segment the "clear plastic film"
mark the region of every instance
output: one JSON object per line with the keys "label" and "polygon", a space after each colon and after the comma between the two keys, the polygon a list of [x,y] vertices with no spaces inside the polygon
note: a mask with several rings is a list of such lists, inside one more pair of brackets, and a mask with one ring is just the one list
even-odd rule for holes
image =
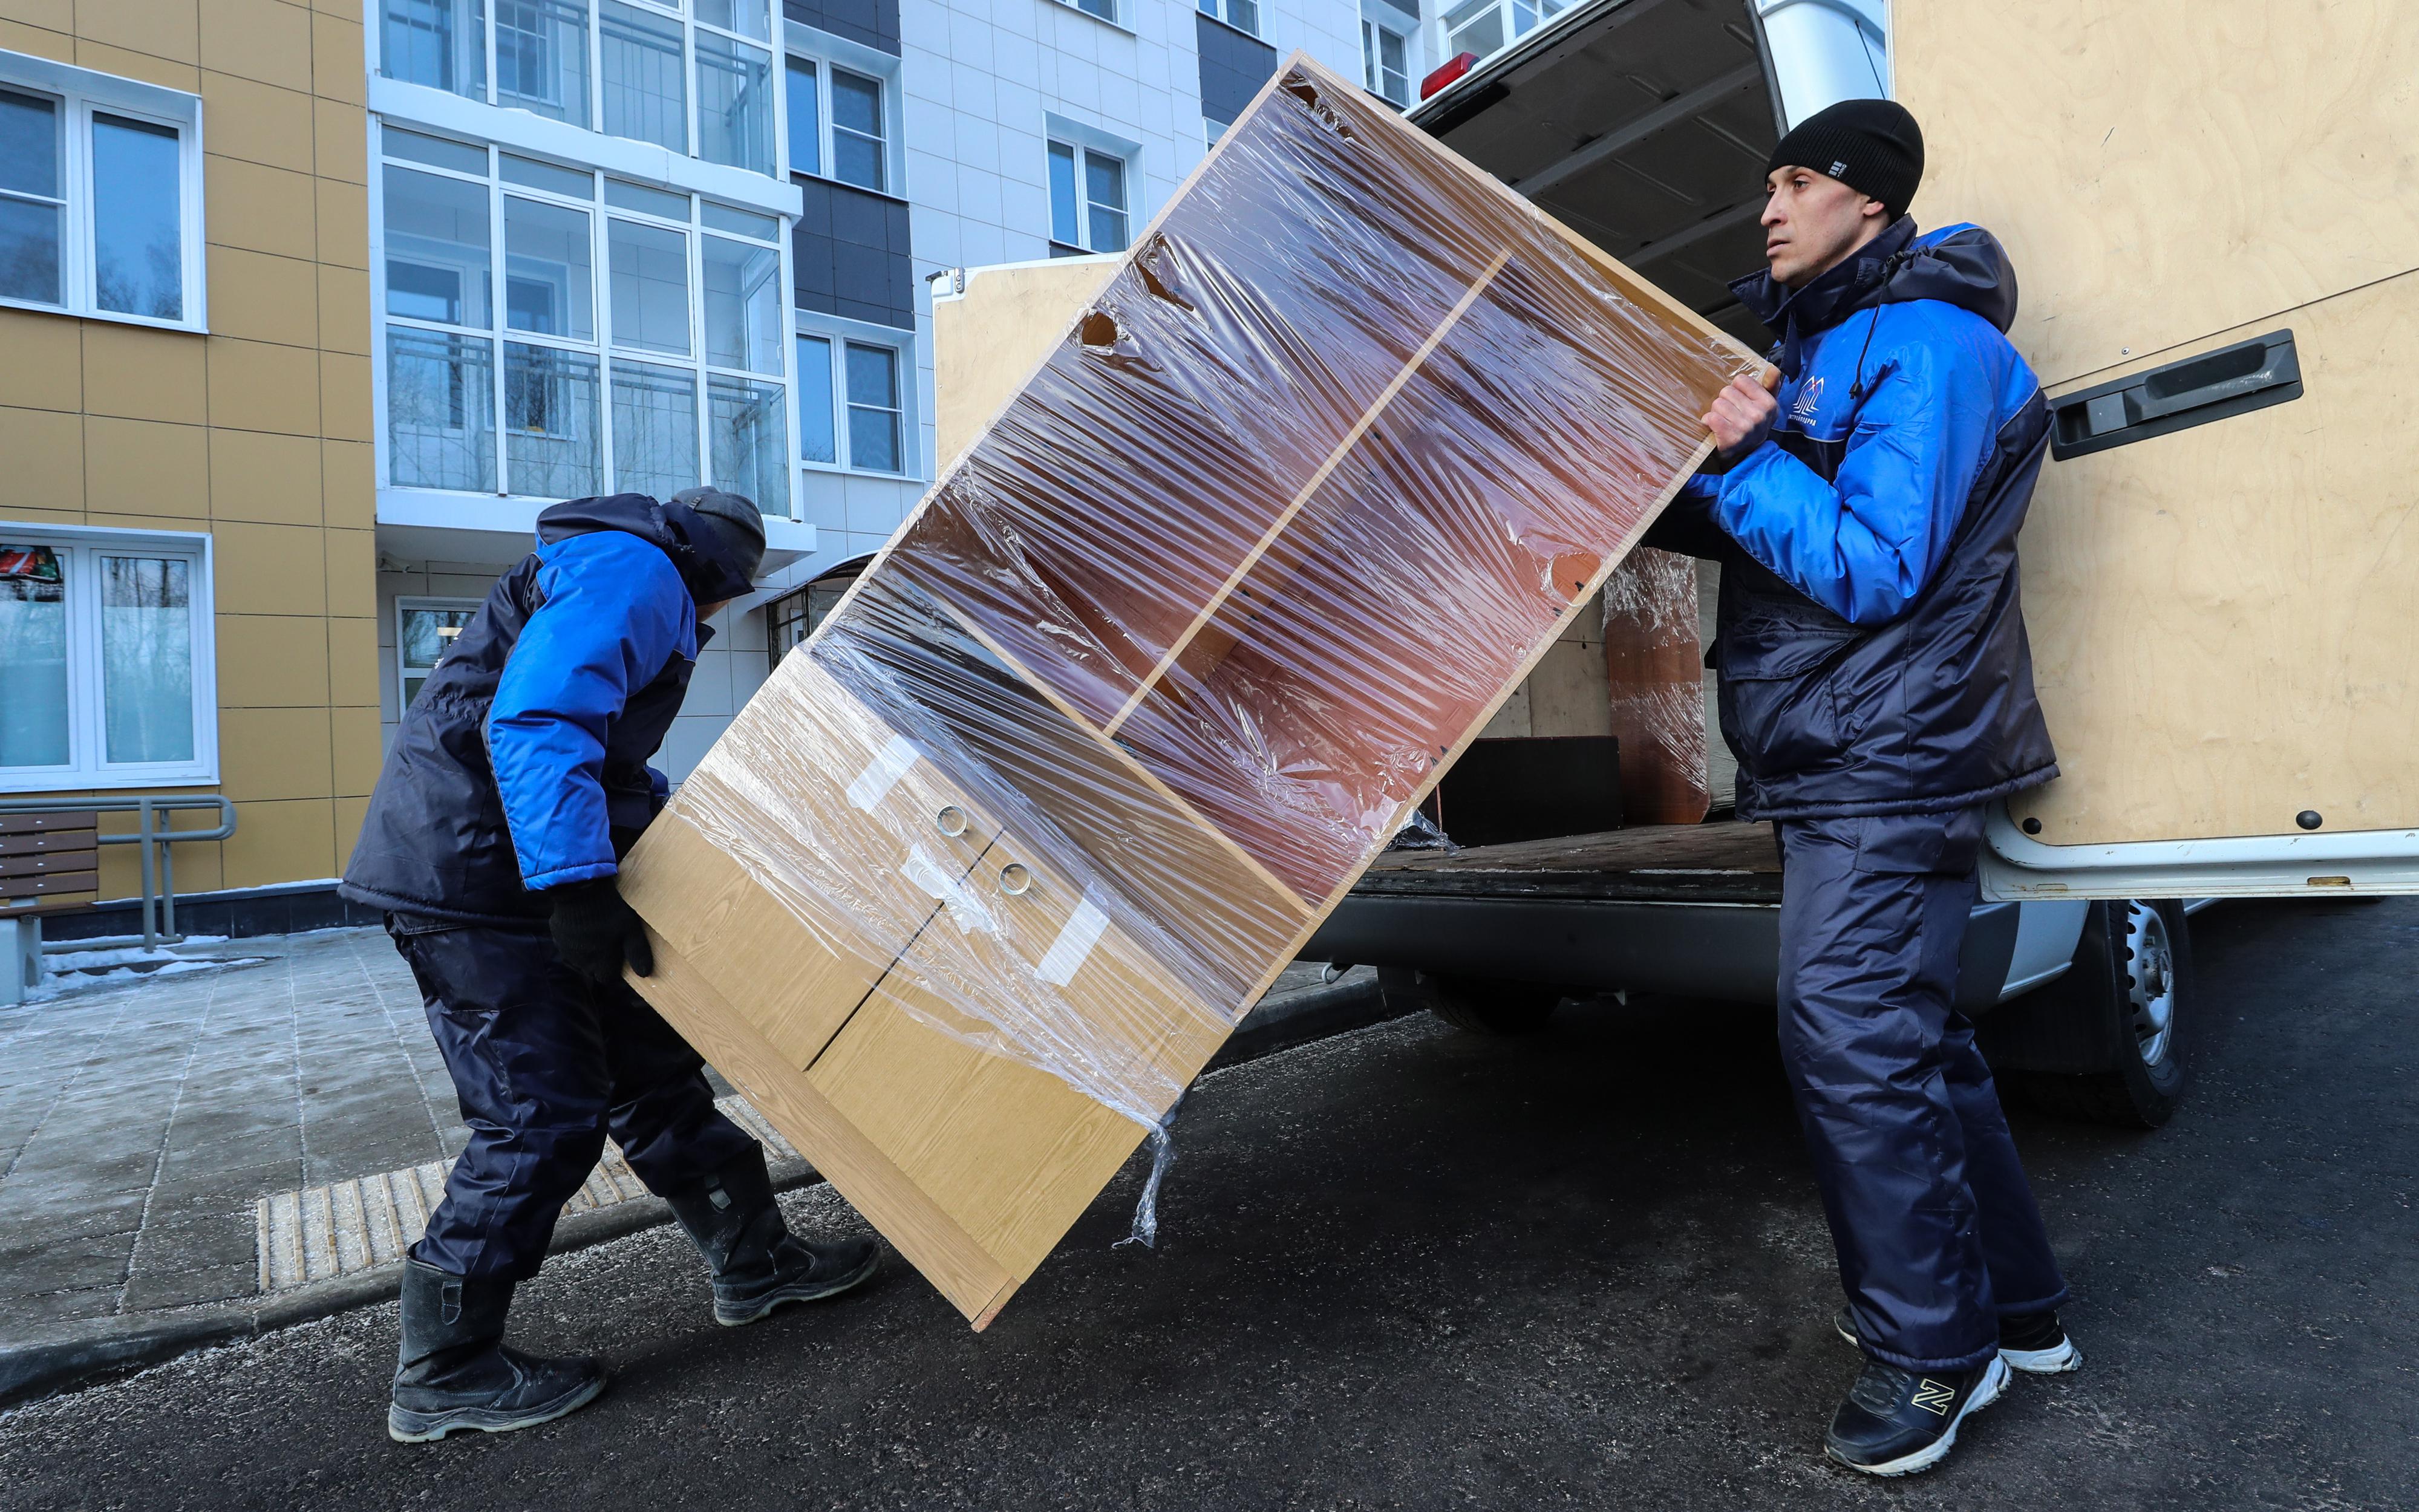
{"label": "clear plastic film", "polygon": [[1626,558],[1609,579],[1602,602],[1612,732],[1619,741],[1625,824],[1695,824],[1705,818],[1710,797],[1696,563],[1687,557],[1641,547]]}
{"label": "clear plastic film", "polygon": [[[1757,361],[1317,65],[1299,59],[1221,146],[807,647],[792,654],[683,789],[670,810],[788,915],[924,1025],[1032,1067],[1154,1132],[1210,1056],[1567,619],[1581,610],[1701,455],[1711,394]],[[824,1017],[795,982],[763,982],[766,1010],[810,1057]]]}

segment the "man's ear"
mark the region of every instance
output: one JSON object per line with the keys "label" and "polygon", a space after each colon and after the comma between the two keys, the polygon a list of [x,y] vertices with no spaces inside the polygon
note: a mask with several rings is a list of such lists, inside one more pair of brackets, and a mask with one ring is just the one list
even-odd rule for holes
{"label": "man's ear", "polygon": [[1888,208],[1885,203],[1867,195],[1860,207],[1859,212],[1862,217],[1888,216]]}

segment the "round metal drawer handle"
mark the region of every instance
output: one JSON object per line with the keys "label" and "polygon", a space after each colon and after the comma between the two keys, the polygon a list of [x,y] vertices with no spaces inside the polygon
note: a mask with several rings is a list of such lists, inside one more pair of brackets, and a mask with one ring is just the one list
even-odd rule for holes
{"label": "round metal drawer handle", "polygon": [[1002,868],[998,879],[998,887],[1003,893],[1012,896],[1019,896],[1028,891],[1032,884],[1032,877],[1028,869],[1021,863],[1009,863]]}
{"label": "round metal drawer handle", "polygon": [[947,805],[938,810],[934,816],[934,823],[939,832],[948,837],[955,838],[963,835],[968,827],[967,816],[962,809],[955,805]]}

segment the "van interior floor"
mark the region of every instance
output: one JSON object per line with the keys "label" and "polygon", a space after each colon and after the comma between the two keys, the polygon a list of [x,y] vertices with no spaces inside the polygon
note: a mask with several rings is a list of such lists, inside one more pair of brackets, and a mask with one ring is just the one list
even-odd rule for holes
{"label": "van interior floor", "polygon": [[1724,819],[1695,825],[1654,825],[1450,851],[1405,850],[1382,856],[1353,890],[1359,894],[1386,896],[1470,896],[1749,903],[1778,905],[1782,891],[1780,860],[1770,825]]}

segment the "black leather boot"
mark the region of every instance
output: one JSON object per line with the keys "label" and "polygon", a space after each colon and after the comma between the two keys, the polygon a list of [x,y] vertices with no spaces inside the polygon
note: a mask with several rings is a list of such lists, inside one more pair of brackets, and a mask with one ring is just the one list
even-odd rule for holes
{"label": "black leather boot", "polygon": [[734,1327],[754,1321],[782,1304],[824,1299],[854,1288],[873,1274],[879,1264],[879,1248],[871,1239],[852,1239],[825,1244],[811,1243],[790,1233],[776,1202],[761,1149],[731,1160],[697,1187],[666,1198],[712,1269],[715,1317],[717,1323]]}
{"label": "black leather boot", "polygon": [[401,1443],[439,1440],[452,1430],[509,1431],[557,1419],[586,1404],[602,1392],[609,1376],[593,1357],[547,1358],[526,1355],[501,1343],[516,1282],[459,1277],[407,1258],[401,1290],[402,1340],[390,1409],[389,1435]]}

